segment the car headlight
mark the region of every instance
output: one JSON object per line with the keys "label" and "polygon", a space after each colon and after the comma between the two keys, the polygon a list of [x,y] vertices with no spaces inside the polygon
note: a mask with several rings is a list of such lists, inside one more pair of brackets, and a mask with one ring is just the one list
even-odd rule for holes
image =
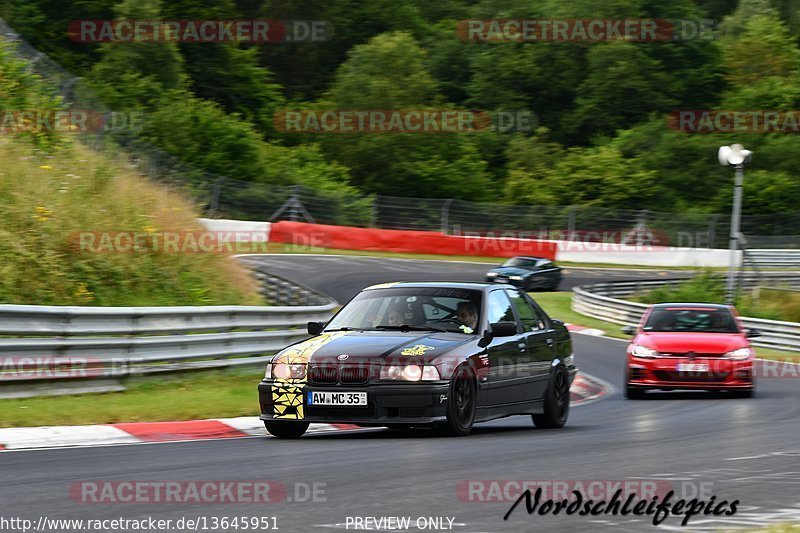
{"label": "car headlight", "polygon": [[392,365],[381,367],[380,380],[405,381],[431,381],[440,380],[441,378],[437,369],[435,366],[411,365]]}
{"label": "car headlight", "polygon": [[659,352],[655,350],[642,345],[634,345],[630,353],[635,357],[640,358],[655,358],[660,356]]}
{"label": "car headlight", "polygon": [[270,364],[266,367],[268,368],[267,373],[271,373],[271,377],[275,379],[304,379],[306,375],[306,364],[290,364],[283,362],[279,362],[277,363]]}
{"label": "car headlight", "polygon": [[523,278],[522,276],[516,275],[511,275],[509,279],[517,281],[521,281]]}
{"label": "car headlight", "polygon": [[485,275],[488,277],[495,277],[499,274],[495,272],[489,272]]}
{"label": "car headlight", "polygon": [[751,348],[746,347],[742,348],[728,352],[725,355],[727,358],[735,360],[744,360],[750,358],[752,354]]}

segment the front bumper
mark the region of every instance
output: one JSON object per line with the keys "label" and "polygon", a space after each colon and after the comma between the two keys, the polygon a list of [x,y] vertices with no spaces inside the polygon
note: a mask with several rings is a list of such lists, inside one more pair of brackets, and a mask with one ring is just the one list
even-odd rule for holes
{"label": "front bumper", "polygon": [[[297,386],[301,399],[302,409],[295,418],[287,418],[276,414],[274,393],[275,387],[281,385],[273,380],[264,380],[258,385],[261,414],[260,419],[266,421],[299,421],[317,423],[344,423],[379,426],[393,424],[425,425],[445,421],[449,381],[436,381],[421,383],[396,383],[380,382],[363,385],[322,385],[302,383]],[[308,406],[308,391],[321,392],[367,392],[367,405],[363,407],[331,406]]]}
{"label": "front bumper", "polygon": [[[643,360],[628,356],[627,385],[631,387],[646,389],[662,389],[666,390],[679,389],[711,390],[728,389],[752,389],[755,385],[755,380],[752,360],[704,359],[689,360],[682,358],[663,358],[652,360]],[[676,366],[680,363],[706,364],[709,371],[678,371]]]}
{"label": "front bumper", "polygon": [[520,288],[527,286],[527,281],[525,279],[519,280],[513,280],[509,278],[503,278],[491,277],[487,276],[484,280],[488,283],[492,283],[502,285],[508,285]]}

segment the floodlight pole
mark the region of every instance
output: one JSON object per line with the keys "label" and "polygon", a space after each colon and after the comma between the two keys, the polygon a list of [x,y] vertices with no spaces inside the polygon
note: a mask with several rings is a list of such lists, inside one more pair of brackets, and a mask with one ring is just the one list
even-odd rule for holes
{"label": "floodlight pole", "polygon": [[735,164],[735,177],[733,201],[730,229],[730,238],[729,242],[730,246],[729,267],[726,288],[726,304],[730,305],[734,304],[736,289],[736,273],[738,241],[742,200],[742,195],[744,168],[744,163]]}

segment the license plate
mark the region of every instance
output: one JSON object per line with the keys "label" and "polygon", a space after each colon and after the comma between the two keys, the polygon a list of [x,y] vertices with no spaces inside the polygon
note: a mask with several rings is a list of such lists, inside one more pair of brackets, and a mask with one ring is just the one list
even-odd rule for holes
{"label": "license plate", "polygon": [[700,363],[677,363],[677,372],[708,372],[709,368],[708,364]]}
{"label": "license plate", "polygon": [[500,283],[508,283],[511,281],[508,279],[503,278],[499,278],[495,280],[497,281],[495,282]]}
{"label": "license plate", "polygon": [[367,392],[317,392],[309,391],[307,394],[307,402],[309,406],[331,406],[367,407]]}

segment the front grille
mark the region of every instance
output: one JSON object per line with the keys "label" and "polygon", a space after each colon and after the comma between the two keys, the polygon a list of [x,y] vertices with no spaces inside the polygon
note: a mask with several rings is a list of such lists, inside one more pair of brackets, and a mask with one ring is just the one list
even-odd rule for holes
{"label": "front grille", "polygon": [[338,368],[334,366],[310,366],[308,373],[308,377],[309,381],[317,383],[325,383],[330,384],[338,382]]}
{"label": "front grille", "polygon": [[710,383],[724,382],[729,373],[697,372],[658,371],[654,371],[655,376],[659,381],[672,382],[712,382]]}
{"label": "front grille", "polygon": [[308,379],[310,383],[325,384],[365,384],[369,382],[371,375],[371,367],[368,365],[343,365],[319,364],[310,366],[308,373]]}
{"label": "front grille", "polygon": [[340,369],[340,381],[344,384],[362,384],[368,382],[370,375],[370,371],[369,367],[363,366],[345,366]]}
{"label": "front grille", "polygon": [[661,353],[661,357],[672,358],[679,358],[702,359],[707,359],[721,358],[725,357],[725,353],[707,353],[685,352],[681,353],[677,352],[675,353]]}

